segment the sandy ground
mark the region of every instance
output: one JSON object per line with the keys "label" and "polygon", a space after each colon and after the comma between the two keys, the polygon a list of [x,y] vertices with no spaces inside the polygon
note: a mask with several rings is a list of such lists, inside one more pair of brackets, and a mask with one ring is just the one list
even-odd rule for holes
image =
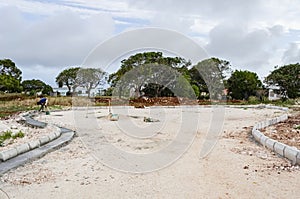
{"label": "sandy ground", "polygon": [[7,132],[11,132],[13,135],[18,133],[21,132],[24,134],[24,137],[20,138],[19,137],[14,139],[12,138],[5,140],[0,148],[0,152],[6,150],[10,149],[19,145],[30,142],[50,133],[50,132],[57,131],[58,129],[52,125],[48,125],[44,128],[35,128],[28,126],[25,125],[24,122],[25,119],[20,115],[15,115],[5,120],[0,120],[0,133]]}
{"label": "sandy ground", "polygon": [[[257,144],[250,135],[251,126],[261,120],[284,114],[278,110],[241,108],[225,108],[224,120],[222,120],[222,113],[211,108],[193,108],[166,108],[128,109],[116,108],[111,111],[119,115],[119,121],[115,122],[107,120],[108,108],[92,110],[75,110],[75,118],[73,111],[53,112],[49,116],[41,115],[37,119],[69,128],[77,131],[77,136],[67,145],[56,151],[50,153],[38,160],[4,174],[1,178],[0,187],[0,198],[64,198],[221,198],[299,198],[300,176],[299,167],[290,166],[289,162]],[[158,170],[141,173],[125,172],[140,168],[145,165],[137,165],[137,167],[126,167],[126,163],[135,160],[131,159],[124,160],[124,165],[116,165],[120,162],[118,158],[102,152],[105,148],[103,146],[111,145],[129,154],[152,154],[178,142],[174,151],[166,151],[164,158],[171,157],[190,140],[183,138],[179,141],[175,139],[184,132],[186,137],[195,136],[191,146],[172,164]],[[207,148],[205,144],[207,140],[217,143],[207,156],[200,158],[199,153]],[[153,158],[146,162],[148,168],[155,168],[162,160]],[[147,123],[143,122],[143,117],[150,117],[160,122]],[[209,130],[216,130],[219,125],[222,130],[217,134]],[[111,158],[108,166],[105,158]],[[195,134],[188,134],[196,129]],[[216,123],[216,119],[223,121]]]}

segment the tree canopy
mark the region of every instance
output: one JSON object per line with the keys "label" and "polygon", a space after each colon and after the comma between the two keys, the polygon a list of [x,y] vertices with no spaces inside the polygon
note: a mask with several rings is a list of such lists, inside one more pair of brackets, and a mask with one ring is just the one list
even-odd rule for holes
{"label": "tree canopy", "polygon": [[16,66],[14,62],[9,59],[3,59],[5,60],[0,60],[0,91],[11,92],[17,92],[21,91],[22,87],[21,89],[20,83],[22,78],[22,73],[20,69]]}
{"label": "tree canopy", "polygon": [[295,63],[297,64],[292,64],[286,65],[279,67],[275,67],[275,71],[274,69],[265,79],[265,83],[266,83],[270,86],[279,86],[282,93],[284,93],[284,91],[286,91],[289,98],[296,98],[300,96],[300,63]]}
{"label": "tree canopy", "polygon": [[[191,63],[182,58],[178,57],[165,57],[162,52],[145,52],[141,53],[138,53],[129,57],[129,58],[121,61],[121,66],[119,70],[109,76],[109,81],[112,87],[117,87],[119,95],[126,90],[134,89],[139,97],[143,91],[146,96],[152,96],[173,95],[172,92],[167,92],[167,87],[174,89],[175,84],[174,83],[176,79],[179,75],[188,74],[183,72],[189,71],[186,69]],[[168,69],[164,67],[164,66],[170,67]],[[170,69],[174,69],[172,73]]]}
{"label": "tree canopy", "polygon": [[109,82],[115,85],[116,82],[127,72],[134,68],[138,67],[142,65],[151,64],[159,64],[166,65],[171,67],[175,67],[186,66],[190,65],[190,62],[188,62],[182,58],[178,57],[164,57],[162,52],[145,52],[143,53],[138,53],[129,57],[128,59],[125,59],[121,61],[121,65],[120,69],[116,72],[111,74],[109,77]]}
{"label": "tree canopy", "polygon": [[76,83],[78,85],[86,88],[88,93],[88,97],[90,97],[90,93],[92,89],[96,88],[97,86],[102,85],[104,84],[107,78],[106,77],[106,73],[100,69],[92,68],[82,68],[77,72]]}
{"label": "tree canopy", "polygon": [[22,83],[23,91],[28,92],[32,95],[38,92],[42,92],[42,94],[46,94],[49,95],[51,91],[52,93],[53,91],[52,86],[48,85],[42,81],[37,79],[33,79],[31,80],[24,80]]}
{"label": "tree canopy", "polygon": [[195,93],[203,92],[210,93],[211,97],[215,98],[219,96],[224,88],[224,85],[226,85],[226,77],[231,74],[231,70],[229,62],[225,60],[221,60],[213,57],[202,61],[200,62],[189,70],[191,80],[191,84],[192,84],[195,91]]}
{"label": "tree canopy", "polygon": [[230,94],[233,99],[241,99],[239,100],[246,99],[246,100],[252,95],[256,95],[256,91],[260,89],[262,86],[262,84],[258,77],[256,73],[245,70],[246,71],[239,70],[235,70],[234,72],[228,80],[227,82],[228,86],[228,89]]}
{"label": "tree canopy", "polygon": [[56,83],[57,83],[59,87],[67,86],[68,90],[70,91],[68,91],[71,95],[71,92],[75,92],[75,89],[78,87],[78,83],[76,82],[77,72],[79,71],[80,67],[74,67],[66,69],[59,73],[59,74],[56,78]]}

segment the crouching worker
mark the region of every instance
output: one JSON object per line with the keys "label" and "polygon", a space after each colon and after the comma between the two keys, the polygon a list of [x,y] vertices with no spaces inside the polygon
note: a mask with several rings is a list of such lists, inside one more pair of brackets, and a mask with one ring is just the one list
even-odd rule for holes
{"label": "crouching worker", "polygon": [[43,97],[37,102],[37,105],[41,105],[40,110],[39,108],[39,112],[42,111],[44,111],[45,108],[47,108],[47,104],[48,102],[47,98]]}

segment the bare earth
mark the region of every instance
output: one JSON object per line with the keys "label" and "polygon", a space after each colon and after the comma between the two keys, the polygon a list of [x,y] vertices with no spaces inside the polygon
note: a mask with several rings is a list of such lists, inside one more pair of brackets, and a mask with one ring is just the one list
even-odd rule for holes
{"label": "bare earth", "polygon": [[266,135],[271,138],[279,141],[290,146],[300,149],[300,114],[298,114],[290,117],[288,120],[269,127],[263,130],[262,132]]}
{"label": "bare earth", "polygon": [[[11,198],[130,198],[299,198],[300,176],[299,166],[291,167],[289,162],[257,144],[252,138],[250,132],[252,126],[259,121],[281,115],[283,112],[267,109],[225,108],[225,112],[222,130],[218,136],[216,145],[206,157],[200,159],[199,154],[202,149],[207,138],[206,134],[210,128],[217,124],[213,121],[214,109],[203,108],[153,108],[124,110],[115,108],[111,112],[119,114],[119,122],[109,121],[107,117],[109,109],[105,108],[87,111],[81,110],[74,113],[83,115],[82,119],[75,117],[73,111],[53,112],[49,115],[41,115],[37,117],[38,120],[56,124],[78,131],[78,135],[67,145],[56,151],[50,153],[42,158],[11,171],[3,175],[0,180],[0,198],[7,198],[6,194]],[[102,144],[109,143],[129,153],[141,154],[154,152],[168,146],[177,135],[172,132],[177,132],[181,125],[183,114],[188,120],[197,117],[199,121],[195,138],[190,148],[176,161],[167,167],[143,174],[137,174],[119,171],[104,165],[96,152]],[[156,135],[139,141],[126,134],[130,130],[134,130],[134,126],[141,128],[152,127]],[[143,117],[150,116],[160,122],[147,123],[143,122]],[[93,139],[88,139],[89,135],[96,136],[98,132],[102,132],[105,138]],[[97,118],[97,124],[95,128],[89,121],[93,117]]]}

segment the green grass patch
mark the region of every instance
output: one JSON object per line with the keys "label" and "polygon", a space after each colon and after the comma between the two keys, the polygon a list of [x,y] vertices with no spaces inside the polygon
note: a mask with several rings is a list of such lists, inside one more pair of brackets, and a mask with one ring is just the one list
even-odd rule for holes
{"label": "green grass patch", "polygon": [[26,106],[16,106],[12,105],[14,106],[0,106],[0,118],[4,118],[20,112],[32,110],[36,110],[37,108],[38,107]]}
{"label": "green grass patch", "polygon": [[10,139],[12,139],[21,138],[25,136],[23,132],[21,131],[17,132],[19,133],[13,134],[12,131],[8,131],[10,130],[3,132],[0,134],[0,146],[3,146],[4,145],[4,141]]}

